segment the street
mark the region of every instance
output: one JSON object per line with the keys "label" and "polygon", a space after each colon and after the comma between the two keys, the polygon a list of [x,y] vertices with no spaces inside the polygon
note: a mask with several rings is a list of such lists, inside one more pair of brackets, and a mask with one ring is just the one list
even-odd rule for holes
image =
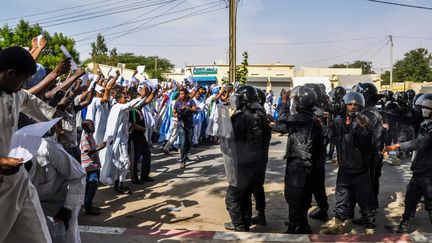
{"label": "street", "polygon": [[[157,146],[152,151],[152,177],[156,180],[141,186],[131,185],[133,195],[117,195],[112,188],[102,186],[96,194],[95,203],[102,208],[102,214],[98,216],[81,215],[79,225],[132,228],[138,228],[151,231],[160,230],[220,231],[226,231],[222,225],[230,219],[225,207],[224,199],[227,187],[222,156],[218,146],[204,145],[198,148],[192,148],[191,162],[184,170],[179,169],[178,152],[167,157]],[[265,187],[267,206],[266,212],[267,218],[267,227],[257,226],[252,228],[251,232],[270,233],[283,233],[286,229],[285,222],[288,211],[283,192],[284,185],[283,180],[285,165],[283,159],[286,137],[273,133],[270,150]],[[403,212],[403,197],[405,188],[410,178],[409,163],[403,162],[401,166],[393,166],[385,162],[382,172],[379,200],[380,207],[376,216],[376,234],[386,234],[384,226],[388,224],[397,225]],[[329,215],[333,217],[334,199],[334,189],[337,172],[337,167],[329,161],[326,165],[326,188],[330,206]],[[102,234],[82,233],[83,242],[99,242],[103,239],[105,243],[116,242],[136,242],[137,236],[107,236]],[[412,225],[412,231],[423,233],[429,232],[430,226],[428,216],[421,203]],[[308,219],[314,233],[318,233],[324,223],[316,220]],[[363,228],[349,223],[345,228],[352,229],[351,234],[364,234]],[[157,240],[165,237],[154,238],[150,237],[146,242],[150,239]],[[356,208],[356,216],[360,216]]]}

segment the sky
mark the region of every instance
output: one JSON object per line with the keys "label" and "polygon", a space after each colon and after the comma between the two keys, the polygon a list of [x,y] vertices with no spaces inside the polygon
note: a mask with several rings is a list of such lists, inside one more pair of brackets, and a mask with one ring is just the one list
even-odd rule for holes
{"label": "sky", "polygon": [[[372,61],[375,71],[389,70],[390,61],[389,35],[393,35],[394,45],[394,60],[402,59],[405,53],[415,48],[424,47],[432,51],[432,10],[419,9],[388,5],[364,0],[240,0],[237,19],[237,62],[241,63],[241,52],[248,51],[250,64],[268,64],[275,63],[294,64],[297,69],[304,67],[327,67],[336,63],[345,63],[360,60]],[[77,0],[73,1],[57,0],[36,1],[32,0],[17,0],[11,1],[1,0],[0,17],[0,25],[7,24],[13,27],[19,20],[10,18],[23,17],[31,23],[38,23],[51,33],[60,32],[75,39],[82,60],[88,57],[90,52],[90,43],[96,39],[97,33],[103,31],[109,49],[116,47],[119,53],[130,52],[145,56],[156,55],[168,59],[179,68],[185,65],[201,65],[226,62],[229,39],[228,12],[225,0]],[[392,2],[422,6],[432,8],[432,0],[387,0]]]}

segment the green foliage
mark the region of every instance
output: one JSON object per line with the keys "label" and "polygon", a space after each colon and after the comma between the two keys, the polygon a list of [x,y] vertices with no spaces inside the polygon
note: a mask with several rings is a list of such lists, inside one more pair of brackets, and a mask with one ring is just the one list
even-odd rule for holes
{"label": "green foliage", "polygon": [[[126,64],[126,69],[136,69],[140,65],[145,65],[145,71],[149,76],[151,78],[157,78],[162,81],[164,78],[162,74],[169,72],[174,68],[174,65],[167,59],[156,56],[148,56],[136,55],[133,53],[117,53],[116,48],[109,50],[106,44],[103,36],[99,34],[97,37],[96,41],[91,44],[92,49],[91,58],[84,61],[84,63],[92,62],[114,66],[117,66],[118,63]],[[156,64],[155,59],[157,59],[157,70],[156,68]]]}
{"label": "green foliage", "polygon": [[0,47],[3,48],[14,46],[28,47],[31,49],[32,38],[36,37],[43,32],[44,37],[47,39],[48,43],[43,53],[38,61],[38,63],[42,64],[44,67],[53,68],[63,59],[65,58],[60,49],[60,46],[63,45],[67,48],[71,55],[73,59],[77,62],[79,62],[79,55],[75,48],[75,42],[72,38],[65,36],[61,33],[57,33],[57,32],[52,35],[47,31],[43,31],[41,27],[37,24],[33,25],[29,25],[29,23],[21,19],[17,26],[13,29],[6,25],[0,28]]}
{"label": "green foliage", "polygon": [[432,68],[431,70],[432,58],[431,54],[426,48],[417,48],[419,49],[412,50],[404,54],[404,59],[397,61],[394,65],[393,73],[394,75],[394,80],[398,82],[408,81],[419,82],[428,81],[432,81]]}
{"label": "green foliage", "polygon": [[368,61],[357,60],[352,63],[336,64],[333,65],[328,68],[361,68],[362,70],[362,74],[374,74],[374,72],[372,69],[372,62]]}
{"label": "green foliage", "polygon": [[242,85],[246,84],[247,80],[248,72],[247,65],[248,67],[248,52],[246,51],[245,50],[242,54],[243,60],[241,64],[241,65],[236,67],[236,81],[238,81],[240,85]]}
{"label": "green foliage", "polygon": [[381,73],[381,77],[382,81],[381,84],[384,85],[389,85],[390,83],[390,71],[385,71],[382,75]]}

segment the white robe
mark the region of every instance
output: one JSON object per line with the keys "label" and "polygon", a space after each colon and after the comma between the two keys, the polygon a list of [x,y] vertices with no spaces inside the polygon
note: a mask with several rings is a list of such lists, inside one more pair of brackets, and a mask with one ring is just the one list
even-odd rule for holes
{"label": "white robe", "polygon": [[100,154],[104,152],[104,156],[101,156],[101,162],[102,166],[100,178],[101,182],[107,185],[111,185],[115,180],[124,181],[127,174],[130,160],[128,153],[129,125],[129,109],[141,106],[146,100],[139,97],[125,104],[116,104],[112,106],[108,118],[106,132],[104,138],[104,142],[111,136],[113,143],[112,145],[107,144],[107,149],[101,150]]}
{"label": "white robe", "polygon": [[[7,176],[0,175],[0,203],[1,207],[0,214],[0,242],[51,242],[51,238],[46,223],[40,204],[38,195],[34,187],[29,180],[28,174],[25,168],[20,168],[19,172],[13,175]],[[0,140],[0,157],[7,157],[10,147],[12,134],[17,130],[19,111],[39,121],[47,121],[54,115],[55,109],[51,107],[36,97],[23,90],[10,95],[0,91],[0,129],[1,133]]]}
{"label": "white robe", "polygon": [[95,130],[93,136],[97,145],[99,145],[103,143],[103,139],[105,134],[110,107],[109,102],[103,103],[101,103],[101,98],[94,97],[91,103],[88,107],[86,115],[86,119],[92,120],[94,122]]}
{"label": "white robe", "polygon": [[206,130],[206,135],[209,136],[218,136],[218,125],[217,123],[218,117],[217,100],[211,100],[215,97],[213,96],[215,95],[211,96],[206,100],[206,104],[209,108],[210,111],[211,109],[211,113],[209,114],[207,127]]}
{"label": "white robe", "polygon": [[[37,190],[44,214],[47,219],[48,226],[53,242],[58,242],[77,243],[81,242],[78,224],[78,215],[81,207],[84,201],[86,178],[86,173],[77,160],[76,160],[64,150],[62,146],[53,140],[49,139],[43,139],[38,151],[33,161],[33,166],[31,170],[31,180]],[[72,216],[69,222],[69,227],[64,236],[60,237],[54,237],[54,225],[53,218],[62,206],[72,211]]]}

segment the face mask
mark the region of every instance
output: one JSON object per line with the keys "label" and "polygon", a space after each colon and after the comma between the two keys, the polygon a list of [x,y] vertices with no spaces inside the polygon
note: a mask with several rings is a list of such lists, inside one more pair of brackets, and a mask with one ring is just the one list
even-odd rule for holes
{"label": "face mask", "polygon": [[424,108],[422,108],[422,112],[423,118],[430,118],[432,110]]}

